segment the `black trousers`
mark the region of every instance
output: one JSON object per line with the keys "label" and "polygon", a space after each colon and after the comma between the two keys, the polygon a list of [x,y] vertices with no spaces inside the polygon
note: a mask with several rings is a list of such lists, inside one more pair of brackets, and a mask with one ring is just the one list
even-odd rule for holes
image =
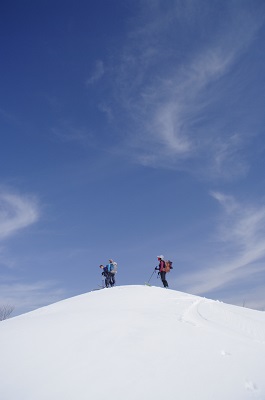
{"label": "black trousers", "polygon": [[166,272],[162,271],[160,273],[161,280],[163,284],[164,287],[168,287],[168,283],[166,279]]}
{"label": "black trousers", "polygon": [[105,286],[108,287],[110,286],[110,279],[111,281],[110,273],[105,273],[101,274],[105,277]]}

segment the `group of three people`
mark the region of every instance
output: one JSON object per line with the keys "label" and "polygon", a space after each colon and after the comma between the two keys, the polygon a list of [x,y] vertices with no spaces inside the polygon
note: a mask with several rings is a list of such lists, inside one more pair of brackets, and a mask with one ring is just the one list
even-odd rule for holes
{"label": "group of three people", "polygon": [[[109,259],[109,263],[105,267],[101,263],[100,268],[103,270],[101,275],[105,277],[105,287],[113,287],[115,284],[115,275],[117,272],[117,263],[111,259]],[[171,268],[172,270],[172,262],[168,260],[169,261],[165,261],[163,255],[159,255],[161,256],[157,256],[157,257],[159,264],[159,265],[154,269],[159,271],[159,274],[164,287],[168,289],[168,283],[166,279],[166,273],[170,271]]]}

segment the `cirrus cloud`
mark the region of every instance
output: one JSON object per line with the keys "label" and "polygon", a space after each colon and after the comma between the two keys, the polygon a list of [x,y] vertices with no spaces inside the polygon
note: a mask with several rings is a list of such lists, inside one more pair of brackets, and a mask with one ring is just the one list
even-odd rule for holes
{"label": "cirrus cloud", "polygon": [[[209,7],[198,6],[196,1],[183,2],[179,1],[170,2],[166,5],[161,0],[154,2],[140,2],[142,12],[127,37],[125,45],[116,65],[111,69],[114,71],[115,99],[123,107],[122,124],[126,115],[129,121],[124,142],[125,146],[121,148],[134,162],[149,166],[186,170],[209,179],[223,178],[227,180],[245,176],[248,171],[248,163],[244,157],[244,152],[253,134],[251,127],[236,100],[244,95],[244,81],[239,82],[235,70],[246,55],[257,38],[259,29],[263,26],[264,20],[261,13],[252,10],[246,5],[239,10],[235,3],[225,2],[224,11],[226,18],[218,19],[218,23],[209,35],[203,35],[204,29],[198,29],[198,25],[205,26],[210,14],[214,18],[217,12],[214,5]],[[236,113],[241,114],[241,118],[234,119]]]}
{"label": "cirrus cloud", "polygon": [[23,196],[7,192],[2,191],[0,194],[0,239],[4,239],[11,236],[15,234],[22,229],[27,227],[38,221],[40,214],[39,208],[36,199],[31,197]]}
{"label": "cirrus cloud", "polygon": [[[215,235],[212,239],[211,248],[215,250],[210,260],[209,254],[200,256],[200,263],[202,267],[198,267],[196,271],[184,274],[178,279],[178,284],[186,291],[200,295],[207,294],[223,290],[236,285],[242,288],[247,282],[252,281],[252,291],[261,285],[260,277],[265,274],[264,262],[265,258],[265,205],[253,204],[238,201],[234,196],[220,192],[214,191],[209,194],[220,204],[222,210],[218,221]],[[264,307],[264,300],[261,300],[260,306]],[[248,299],[251,294],[251,290],[248,288]]]}

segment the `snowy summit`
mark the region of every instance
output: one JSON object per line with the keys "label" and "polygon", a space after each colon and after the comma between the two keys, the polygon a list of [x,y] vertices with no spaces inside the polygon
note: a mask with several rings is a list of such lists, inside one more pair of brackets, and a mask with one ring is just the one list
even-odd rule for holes
{"label": "snowy summit", "polygon": [[1,378],[0,393],[0,400],[134,400],[138,399],[163,400],[234,400],[265,399],[265,313],[244,308],[229,305],[176,291],[146,286],[122,286],[92,292],[68,299],[0,323],[0,341],[1,345],[0,374]]}

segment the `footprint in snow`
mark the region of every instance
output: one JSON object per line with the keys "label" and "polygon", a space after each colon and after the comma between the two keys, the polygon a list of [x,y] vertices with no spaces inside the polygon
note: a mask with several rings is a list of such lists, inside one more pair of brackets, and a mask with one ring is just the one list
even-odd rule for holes
{"label": "footprint in snow", "polygon": [[247,381],[249,380],[245,381],[245,386],[246,390],[253,392],[257,391],[258,389],[255,383],[251,381]]}
{"label": "footprint in snow", "polygon": [[227,352],[223,350],[221,352],[222,357],[223,356],[231,356],[231,353]]}

